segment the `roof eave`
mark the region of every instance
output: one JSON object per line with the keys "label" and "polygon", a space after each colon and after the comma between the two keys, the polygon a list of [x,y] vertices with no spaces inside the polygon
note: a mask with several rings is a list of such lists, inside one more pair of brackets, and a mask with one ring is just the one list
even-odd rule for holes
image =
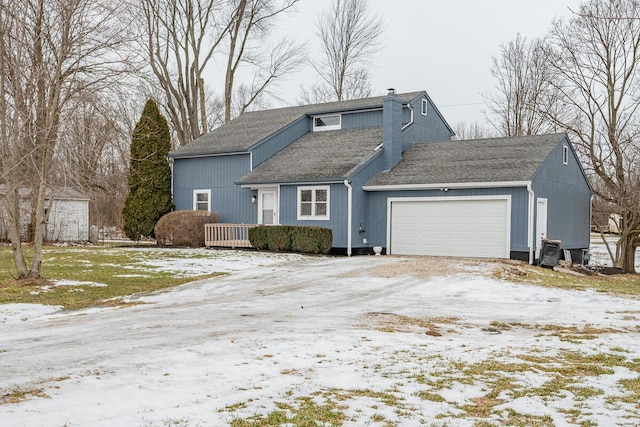
{"label": "roof eave", "polygon": [[498,188],[521,187],[526,187],[531,184],[531,181],[497,181],[493,182],[471,182],[449,183],[412,184],[401,184],[379,185],[366,185],[362,187],[366,191],[393,191],[412,190],[455,189],[486,188]]}
{"label": "roof eave", "polygon": [[169,153],[168,158],[175,159],[200,158],[205,157],[215,157],[237,155],[243,155],[250,154],[250,152],[245,150],[231,150],[227,151],[213,151],[215,152],[207,151],[181,154]]}
{"label": "roof eave", "polygon": [[239,181],[234,184],[239,185],[243,188],[251,188],[255,186],[276,185],[294,185],[299,184],[303,185],[322,184],[330,184],[343,183],[346,178],[345,177],[341,178],[310,178],[292,179],[274,180],[252,181]]}

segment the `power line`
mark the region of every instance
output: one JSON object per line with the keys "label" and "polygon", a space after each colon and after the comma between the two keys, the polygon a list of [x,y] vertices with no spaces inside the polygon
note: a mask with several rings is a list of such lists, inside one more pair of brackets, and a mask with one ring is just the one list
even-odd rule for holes
{"label": "power line", "polygon": [[457,107],[466,106],[485,105],[487,104],[483,102],[479,102],[477,103],[472,103],[454,104],[442,105],[438,105],[438,108]]}

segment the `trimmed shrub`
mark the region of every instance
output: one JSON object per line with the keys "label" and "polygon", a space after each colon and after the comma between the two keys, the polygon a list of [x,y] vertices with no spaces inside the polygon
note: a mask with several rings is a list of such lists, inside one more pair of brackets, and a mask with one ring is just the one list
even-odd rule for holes
{"label": "trimmed shrub", "polygon": [[327,254],[331,249],[333,240],[332,231],[331,229],[314,226],[310,226],[308,227],[296,227],[296,231],[292,234],[292,250],[295,252],[318,254]]}
{"label": "trimmed shrub", "polygon": [[317,254],[325,254],[330,252],[332,246],[333,238],[331,229],[314,226],[290,226],[282,225],[280,226],[258,226],[254,227],[249,230],[249,239],[252,246],[259,250],[282,251],[287,251]]}
{"label": "trimmed shrub", "polygon": [[160,218],[157,223],[154,230],[158,245],[181,247],[203,247],[205,244],[205,238],[204,225],[208,223],[218,223],[218,214],[214,212],[200,211],[175,211],[167,214]]}
{"label": "trimmed shrub", "polygon": [[291,233],[291,226],[276,226],[274,227],[267,227],[271,230],[268,230],[268,249],[271,251],[292,251],[291,240],[292,242]]}
{"label": "trimmed shrub", "polygon": [[249,229],[248,232],[248,237],[251,244],[258,250],[268,250],[268,227],[264,226],[257,226]]}

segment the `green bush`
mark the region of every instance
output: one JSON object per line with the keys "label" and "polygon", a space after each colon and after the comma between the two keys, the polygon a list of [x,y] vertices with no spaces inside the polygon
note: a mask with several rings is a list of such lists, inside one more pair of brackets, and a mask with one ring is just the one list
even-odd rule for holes
{"label": "green bush", "polygon": [[248,236],[249,240],[253,247],[259,250],[268,250],[268,227],[264,226],[257,226],[249,229],[248,232]]}
{"label": "green bush", "polygon": [[200,211],[177,211],[171,212],[161,217],[156,224],[154,232],[158,245],[180,247],[203,247],[205,244],[205,236],[204,225],[208,223],[218,223],[218,214],[214,212]]}
{"label": "green bush", "polygon": [[332,231],[331,229],[312,226],[307,227],[297,227],[296,231],[292,236],[292,250],[295,252],[318,254],[327,254],[331,249],[333,240]]}
{"label": "green bush", "polygon": [[254,227],[249,230],[249,239],[252,246],[259,250],[282,251],[287,251],[318,254],[326,254],[331,250],[333,238],[331,229],[314,226],[290,226],[283,225],[279,226],[258,226]]}
{"label": "green bush", "polygon": [[292,251],[291,240],[292,242],[291,233],[291,226],[277,226],[275,227],[270,227],[268,239],[268,249],[271,251]]}

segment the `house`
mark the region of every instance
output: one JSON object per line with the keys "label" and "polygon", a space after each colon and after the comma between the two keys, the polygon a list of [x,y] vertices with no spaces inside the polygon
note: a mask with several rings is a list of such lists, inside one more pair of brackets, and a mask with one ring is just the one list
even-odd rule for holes
{"label": "house", "polygon": [[574,261],[589,245],[591,190],[571,142],[565,134],[458,141],[452,141],[453,131],[425,91],[400,94],[390,91],[387,96],[244,113],[230,122],[171,153],[174,203],[179,210],[202,209],[217,211],[223,223],[314,225],[332,228],[334,250],[348,253],[370,253],[372,246],[383,246],[388,254],[437,255],[525,259],[533,262],[542,237],[562,240],[562,248],[572,251]]}
{"label": "house", "polygon": [[[45,227],[45,241],[88,241],[89,221],[89,198],[73,188],[59,188],[50,188],[46,190],[45,209],[48,215]],[[31,215],[30,189],[20,189],[21,226],[21,238],[26,240],[29,236],[29,227]],[[0,240],[8,241],[8,217],[4,194],[7,190],[0,184],[0,192],[3,196],[0,205]]]}

